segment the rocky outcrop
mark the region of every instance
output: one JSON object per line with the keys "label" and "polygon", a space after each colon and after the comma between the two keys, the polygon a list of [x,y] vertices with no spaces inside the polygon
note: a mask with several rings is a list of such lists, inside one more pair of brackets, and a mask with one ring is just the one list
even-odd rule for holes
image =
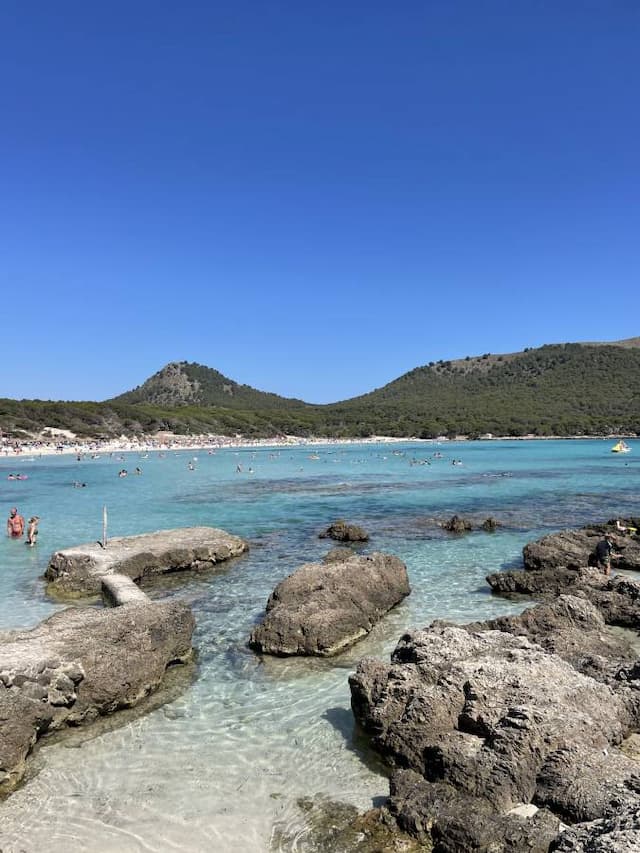
{"label": "rocky outcrop", "polygon": [[[555,654],[567,661],[577,670],[595,679],[619,686],[621,679],[621,671],[628,672],[635,664],[638,655],[629,641],[609,631],[600,610],[586,598],[569,595],[561,595],[550,601],[530,608],[518,615],[504,616],[489,620],[466,624],[465,629],[474,633],[490,630],[504,631],[515,636],[523,636],[542,647],[545,651]],[[448,624],[437,622],[433,624]]]}
{"label": "rocky outcrop", "polygon": [[330,538],[336,541],[345,542],[365,542],[369,540],[369,535],[364,529],[356,525],[349,524],[343,520],[339,520],[334,522],[324,531],[319,534],[319,538]]}
{"label": "rocky outcrop", "polygon": [[488,517],[479,523],[461,517],[456,514],[446,521],[439,524],[445,531],[457,534],[461,534],[472,531],[475,529],[481,529],[487,532],[495,532],[501,525],[499,521],[492,517]]}
{"label": "rocky outcrop", "polygon": [[[559,816],[570,823],[602,819],[614,805],[640,806],[640,766],[616,748],[632,727],[640,722],[635,695],[639,691],[628,674],[616,681],[616,660],[632,666],[629,648],[610,637],[598,647],[597,634],[605,628],[600,616],[587,601],[568,598],[528,611],[528,615],[459,627],[440,623],[402,636],[389,665],[369,658],[361,661],[350,682],[354,715],[377,749],[396,770],[391,781],[389,808],[402,830],[431,837],[437,851],[490,851],[546,851],[559,828]],[[543,807],[532,819],[519,817],[518,806],[524,802]],[[611,665],[588,664],[600,650]],[[599,681],[572,666],[602,673]],[[545,642],[549,651],[530,641],[526,633]]]}
{"label": "rocky outcrop", "polygon": [[46,733],[68,726],[78,726],[121,708],[133,706],[159,686],[167,666],[190,658],[194,619],[188,607],[181,602],[153,603],[149,600],[112,609],[70,608],[56,614],[30,630],[19,630],[0,633],[0,794],[11,790],[23,777],[27,757],[35,742]]}
{"label": "rocky outcrop", "polygon": [[336,654],[365,636],[382,616],[409,594],[410,590],[406,568],[403,562],[396,557],[380,553],[363,556],[352,555],[346,548],[341,555],[335,548],[328,563],[304,565],[276,586],[267,603],[265,619],[251,633],[249,645],[258,652],[279,655],[310,655],[327,656]]}
{"label": "rocky outcrop", "polygon": [[430,850],[432,845],[435,853],[525,853],[547,853],[560,828],[560,820],[547,810],[533,808],[531,816],[520,814],[521,809],[499,814],[486,799],[460,794],[453,786],[440,782],[429,782],[418,772],[405,769],[395,771],[390,778],[390,796],[386,807],[400,830],[418,839]]}
{"label": "rocky outcrop", "polygon": [[[524,570],[577,569],[588,566],[596,545],[606,532],[614,536],[614,551],[621,555],[614,562],[614,566],[622,570],[640,570],[640,538],[617,531],[615,518],[606,523],[589,525],[579,529],[562,531],[542,538],[525,546],[523,550]],[[625,519],[622,526],[630,526],[635,528],[634,519]]]}
{"label": "rocky outcrop", "polygon": [[240,538],[219,529],[207,527],[195,527],[162,531],[127,537],[109,539],[105,548],[98,542],[77,546],[54,553],[51,558],[45,576],[49,582],[49,591],[58,597],[100,594],[103,578],[108,575],[118,573],[137,581],[152,575],[181,570],[206,570],[219,567],[224,562],[245,552],[249,545]]}
{"label": "rocky outcrop", "polygon": [[640,806],[633,804],[625,804],[621,808],[613,806],[602,819],[577,825],[566,830],[553,842],[549,850],[554,853],[633,853],[640,850]]}

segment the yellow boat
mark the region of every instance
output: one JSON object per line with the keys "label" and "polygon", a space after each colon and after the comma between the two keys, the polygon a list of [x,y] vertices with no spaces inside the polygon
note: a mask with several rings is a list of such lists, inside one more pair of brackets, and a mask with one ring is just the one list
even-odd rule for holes
{"label": "yellow boat", "polygon": [[611,448],[611,452],[618,453],[625,453],[630,452],[631,448],[624,440],[620,440]]}

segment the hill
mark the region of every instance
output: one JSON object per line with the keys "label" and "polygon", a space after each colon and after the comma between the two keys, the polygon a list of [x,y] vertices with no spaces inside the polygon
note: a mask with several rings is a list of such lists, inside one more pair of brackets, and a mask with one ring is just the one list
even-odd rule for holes
{"label": "hill", "polygon": [[214,369],[195,363],[183,362],[169,363],[140,386],[106,402],[118,404],[135,404],[142,403],[165,408],[175,408],[181,406],[209,407],[218,406],[225,408],[253,410],[262,409],[302,407],[306,405],[303,401],[286,398],[270,393],[257,390],[247,385],[238,384]]}
{"label": "hill", "polygon": [[519,435],[531,433],[541,435],[598,434],[640,431],[640,348],[627,342],[616,344],[572,344],[552,345],[504,356],[485,355],[456,361],[441,361],[417,368],[381,388],[338,405],[341,412],[351,420],[357,411],[363,429],[389,420],[395,411],[402,429],[420,435],[485,433]]}
{"label": "hill", "polygon": [[378,435],[434,437],[438,435],[573,435],[640,434],[640,337],[613,343],[555,344],[504,355],[485,354],[452,361],[442,360],[418,367],[384,386],[359,397],[327,405],[313,405],[258,390],[234,382],[211,368],[187,362],[171,363],[134,390],[102,403],[0,400],[0,428],[8,435],[36,434],[46,426],[71,430],[82,437],[148,433],[164,430],[182,434],[208,433],[267,437],[285,433],[304,436],[355,437]]}

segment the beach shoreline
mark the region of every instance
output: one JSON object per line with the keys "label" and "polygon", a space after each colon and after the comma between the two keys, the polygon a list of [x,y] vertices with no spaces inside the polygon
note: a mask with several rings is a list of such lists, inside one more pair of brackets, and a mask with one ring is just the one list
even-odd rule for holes
{"label": "beach shoreline", "polygon": [[340,445],[388,445],[410,443],[429,445],[467,442],[471,440],[490,441],[531,441],[576,440],[608,441],[623,438],[634,439],[638,436],[626,435],[586,436],[582,435],[560,436],[539,436],[531,434],[520,436],[496,436],[488,434],[475,439],[460,434],[454,437],[440,436],[434,438],[375,436],[353,438],[305,437],[290,435],[281,435],[268,438],[249,438],[242,436],[205,435],[189,436],[167,433],[131,438],[124,436],[111,439],[80,439],[68,431],[50,429],[56,438],[24,440],[20,441],[4,439],[0,444],[0,458],[26,459],[32,457],[44,457],[74,455],[82,457],[116,453],[141,453],[179,451],[203,451],[307,447],[316,447]]}

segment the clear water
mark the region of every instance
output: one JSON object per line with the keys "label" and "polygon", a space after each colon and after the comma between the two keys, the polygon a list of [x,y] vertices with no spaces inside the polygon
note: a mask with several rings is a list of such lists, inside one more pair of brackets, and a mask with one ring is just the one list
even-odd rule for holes
{"label": "clear water", "polygon": [[[0,459],[0,494],[4,515],[15,504],[23,515],[40,514],[40,537],[36,549],[0,536],[0,624],[5,628],[32,625],[61,607],[45,597],[41,577],[52,550],[100,538],[103,504],[108,506],[110,535],[124,535],[184,525],[208,524],[249,538],[252,550],[219,575],[183,575],[150,590],[155,597],[180,596],[190,602],[197,620],[195,678],[170,702],[142,716],[114,718],[112,730],[68,738],[42,748],[34,760],[32,778],[1,806],[0,845],[4,851],[268,851],[274,834],[291,839],[282,849],[305,850],[305,819],[296,802],[300,796],[322,795],[366,809],[389,789],[382,769],[353,731],[347,679],[357,660],[366,655],[387,656],[405,628],[421,626],[440,616],[463,622],[519,610],[523,605],[491,596],[483,578],[490,571],[519,564],[523,544],[550,531],[619,515],[640,515],[640,441],[623,457],[610,453],[611,441],[503,441],[442,444],[360,445],[208,452],[151,453],[145,460],[135,453],[78,462],[74,458]],[[406,561],[414,592],[358,646],[333,660],[259,659],[246,648],[247,637],[275,584],[301,564],[324,555],[330,545],[317,532],[339,516],[362,525],[373,535],[368,549],[393,552]],[[495,535],[478,532],[459,538],[444,534],[435,523],[457,512],[480,520],[492,514],[505,524]],[[143,476],[116,477],[120,467],[132,472],[139,464]],[[27,473],[27,481],[7,481],[7,473]],[[432,465],[412,465],[410,460],[430,460]],[[86,488],[72,488],[74,480],[87,483]],[[195,456],[194,472],[186,464]]]}

